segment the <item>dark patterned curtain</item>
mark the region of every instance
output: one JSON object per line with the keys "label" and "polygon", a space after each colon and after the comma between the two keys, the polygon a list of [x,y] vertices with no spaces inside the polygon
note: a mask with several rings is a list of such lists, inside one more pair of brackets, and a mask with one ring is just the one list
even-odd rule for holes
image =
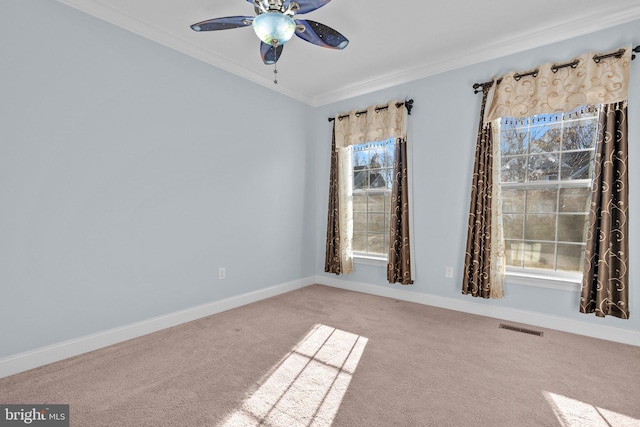
{"label": "dark patterned curtain", "polygon": [[339,185],[338,162],[335,138],[335,121],[332,132],[331,160],[330,171],[329,194],[327,229],[325,264],[325,272],[337,274],[340,274],[342,269],[340,251],[340,242],[339,219],[340,215],[339,206],[339,195],[338,191]]}
{"label": "dark patterned curtain", "polygon": [[593,313],[600,318],[609,315],[625,319],[629,318],[628,297],[628,176],[627,172],[628,150],[628,139],[627,102],[623,101],[618,103],[602,105],[600,112],[594,176],[592,188],[592,197],[587,234],[587,240],[580,306],[581,313]]}
{"label": "dark patterned curtain", "polygon": [[409,203],[407,157],[407,144],[406,139],[398,138],[395,143],[394,164],[394,175],[391,202],[390,237],[390,247],[388,259],[388,267],[387,276],[389,283],[399,283],[405,285],[413,284],[411,273],[410,244],[409,223]]}
{"label": "dark patterned curtain", "polygon": [[466,251],[463,278],[462,293],[484,298],[499,298],[503,296],[503,290],[501,278],[493,272],[494,280],[492,284],[492,229],[493,163],[493,148],[491,123],[484,123],[485,111],[490,85],[484,85],[481,111],[480,116],[477,143],[475,153],[475,162],[473,175]]}

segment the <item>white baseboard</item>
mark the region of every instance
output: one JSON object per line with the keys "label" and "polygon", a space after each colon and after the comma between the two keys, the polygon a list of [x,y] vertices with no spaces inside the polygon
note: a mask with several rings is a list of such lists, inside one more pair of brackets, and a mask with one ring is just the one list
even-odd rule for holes
{"label": "white baseboard", "polygon": [[11,375],[91,351],[151,333],[258,301],[287,292],[308,286],[314,283],[315,277],[308,277],[209,303],[135,323],[74,339],[0,359],[0,378]]}
{"label": "white baseboard", "polygon": [[0,378],[21,372],[151,333],[258,301],[317,283],[333,287],[453,310],[563,331],[631,345],[640,346],[640,332],[632,330],[585,322],[527,311],[480,304],[475,302],[413,292],[392,287],[385,287],[322,276],[314,276],[301,279],[213,302],[117,328],[78,338],[0,359]]}
{"label": "white baseboard", "polygon": [[403,290],[396,287],[384,287],[363,283],[347,281],[332,277],[317,276],[315,283],[322,284],[333,287],[375,295],[463,312],[557,330],[636,346],[640,346],[640,331],[633,330],[592,323],[517,309],[486,305],[471,301],[463,301],[457,299]]}

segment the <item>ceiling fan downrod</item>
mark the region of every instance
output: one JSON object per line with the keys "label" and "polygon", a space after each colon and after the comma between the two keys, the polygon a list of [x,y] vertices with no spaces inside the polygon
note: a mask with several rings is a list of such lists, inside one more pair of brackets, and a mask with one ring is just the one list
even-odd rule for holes
{"label": "ceiling fan downrod", "polygon": [[256,15],[257,14],[272,12],[276,12],[284,14],[288,16],[293,17],[300,9],[299,4],[295,2],[291,1],[286,9],[284,7],[284,0],[255,0],[253,1],[255,8]]}

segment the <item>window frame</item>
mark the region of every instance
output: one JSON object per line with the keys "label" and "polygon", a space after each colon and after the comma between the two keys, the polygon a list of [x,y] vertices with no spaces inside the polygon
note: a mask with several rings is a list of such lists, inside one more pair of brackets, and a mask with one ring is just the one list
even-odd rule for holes
{"label": "window frame", "polygon": [[[385,211],[378,211],[370,212],[367,199],[367,210],[358,212],[364,212],[368,222],[368,217],[369,213],[382,214],[385,216],[384,220],[385,228],[383,233],[373,232],[370,234],[383,235],[383,243],[389,244],[390,235],[391,203],[392,188],[388,186],[383,187],[363,188],[356,188],[353,186],[355,166],[353,163],[350,170],[351,174],[350,178],[352,183],[351,195],[352,201],[352,214],[355,218],[354,199],[354,195],[367,197],[371,195],[383,195],[385,200],[383,204]],[[388,178],[393,175],[393,171],[395,147],[395,138],[388,138],[380,141],[368,141],[364,143],[351,146],[351,149],[364,146],[371,144],[372,146],[368,148],[360,148],[360,151],[373,151],[381,148],[384,150],[390,149],[392,158],[388,165],[390,166],[383,165],[379,170],[390,169]],[[354,250],[352,252],[353,260],[361,264],[378,265],[385,265],[388,261],[388,251],[384,254],[372,253]],[[355,242],[355,221],[354,219],[353,236]],[[368,228],[365,232],[365,238],[368,238],[369,233]],[[366,160],[370,160],[369,154]],[[371,173],[368,168],[367,173]],[[354,154],[352,150],[352,159]]]}
{"label": "window frame", "polygon": [[[568,271],[558,270],[557,259],[554,259],[554,269],[550,269],[526,267],[517,267],[505,264],[505,281],[509,284],[540,287],[575,292],[580,292],[583,275],[582,271]],[[597,143],[597,126],[599,105],[593,106],[582,106],[575,110],[559,113],[564,117],[557,122],[563,125],[565,121],[577,121],[569,117],[565,120],[565,116],[581,109],[595,109],[595,115],[578,120],[593,120],[596,124],[593,137],[593,147],[589,149],[579,149],[554,151],[551,153],[568,153],[592,151],[590,169],[591,177],[585,179],[563,180],[559,174],[558,179],[549,181],[505,182],[499,182],[500,190],[509,189],[525,190],[536,189],[553,189],[558,191],[569,188],[591,188],[593,180],[593,167],[595,160],[595,151]],[[500,155],[500,169],[502,166],[502,159],[501,122],[506,118],[498,118],[496,122],[494,136]],[[554,254],[557,258],[557,245],[567,243],[558,239],[558,223],[561,213],[558,206],[556,206],[555,217],[556,221],[555,238],[553,242],[555,246]],[[532,140],[527,142],[527,151],[520,156],[527,158],[541,153],[531,153]],[[523,212],[518,214],[527,215],[526,204]],[[511,154],[504,157],[516,157],[520,155]],[[521,119],[524,120],[533,120],[533,116]],[[521,242],[526,242],[524,233]],[[586,237],[582,245],[586,243]]]}

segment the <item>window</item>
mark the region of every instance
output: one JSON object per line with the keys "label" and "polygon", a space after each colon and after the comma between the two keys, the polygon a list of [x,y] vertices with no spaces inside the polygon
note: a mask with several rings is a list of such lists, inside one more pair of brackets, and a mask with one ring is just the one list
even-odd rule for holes
{"label": "window", "polygon": [[352,188],[353,214],[353,248],[354,256],[380,258],[387,259],[389,249],[389,228],[394,156],[394,139],[351,146],[351,157],[353,168],[353,184]]}
{"label": "window", "polygon": [[528,272],[549,274],[566,273],[581,274],[583,267],[591,184],[593,169],[598,113],[595,107],[582,107],[571,112],[556,114],[537,115],[524,119],[502,118],[499,125],[502,216],[507,272]]}

